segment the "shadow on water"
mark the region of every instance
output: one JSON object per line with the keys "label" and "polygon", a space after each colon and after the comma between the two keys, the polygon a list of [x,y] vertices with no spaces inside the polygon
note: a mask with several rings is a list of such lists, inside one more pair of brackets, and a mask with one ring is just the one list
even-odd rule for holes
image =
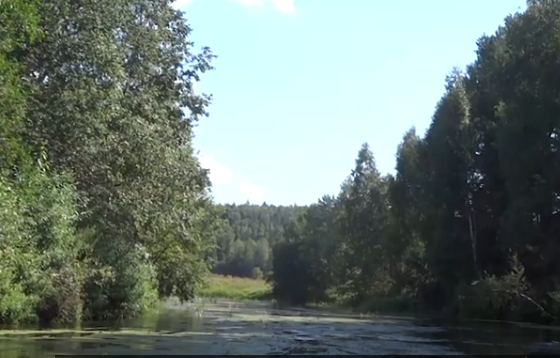
{"label": "shadow on water", "polygon": [[[445,330],[431,335],[431,337],[445,340],[458,350],[466,353],[470,355],[487,355],[491,354],[502,355],[519,355],[536,354],[540,347],[547,346],[541,343],[555,343],[551,346],[545,347],[548,355],[554,352],[560,353],[560,343],[557,347],[556,342],[560,342],[560,328],[556,327],[527,324],[512,322],[470,321],[471,322],[459,322],[455,324],[439,324],[445,327]],[[432,324],[438,324],[433,321]]]}
{"label": "shadow on water", "polygon": [[0,330],[0,356],[8,358],[25,357],[51,357],[55,354],[122,354],[131,355],[224,354],[414,354],[525,354],[529,345],[539,341],[559,340],[559,330],[534,326],[474,322],[451,325],[442,322],[389,317],[365,317],[349,314],[303,309],[276,309],[264,302],[237,302],[221,301],[214,303],[195,302],[190,304],[182,305],[175,301],[169,301],[157,316],[122,322],[118,326],[110,322],[85,325],[79,328],[57,327],[42,330],[36,329]]}

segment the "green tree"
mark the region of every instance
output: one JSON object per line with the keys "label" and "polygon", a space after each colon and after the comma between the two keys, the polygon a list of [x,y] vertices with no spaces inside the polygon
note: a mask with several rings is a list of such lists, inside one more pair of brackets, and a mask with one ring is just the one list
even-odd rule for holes
{"label": "green tree", "polygon": [[470,133],[470,110],[464,84],[464,75],[455,70],[447,79],[447,90],[438,105],[431,125],[426,135],[426,142],[430,171],[428,187],[429,202],[427,210],[429,216],[427,224],[431,230],[426,232],[427,256],[433,271],[444,289],[442,293],[447,299],[451,299],[456,285],[461,282],[470,282],[478,277],[475,219],[473,215],[473,192],[477,180],[471,165],[471,153],[472,143]]}
{"label": "green tree", "polygon": [[560,251],[557,238],[560,231],[558,223],[560,180],[559,156],[558,152],[560,124],[558,98],[559,89],[555,80],[558,76],[557,60],[560,43],[558,36],[560,5],[554,1],[529,1],[526,12],[507,17],[503,32],[495,36],[494,52],[499,52],[495,61],[499,63],[501,72],[493,72],[493,78],[500,86],[497,114],[499,121],[498,143],[500,164],[509,200],[504,217],[503,233],[510,246],[515,248],[525,266],[525,274],[541,298],[558,289],[560,267],[555,259]]}
{"label": "green tree", "polygon": [[353,300],[358,302],[370,296],[383,285],[380,273],[384,270],[384,244],[388,229],[387,181],[381,176],[376,167],[373,155],[367,144],[363,144],[348,182],[347,195],[341,199],[343,211],[341,232],[345,240],[345,266],[342,276],[341,292],[353,296]]}
{"label": "green tree", "polygon": [[24,67],[22,63],[28,49],[37,40],[40,31],[37,19],[36,1],[19,1],[7,0],[0,3],[0,95],[2,99],[0,106],[0,201],[2,205],[0,212],[0,269],[2,273],[0,281],[0,323],[11,323],[23,320],[67,321],[79,318],[81,314],[80,290],[81,286],[81,271],[77,263],[79,244],[75,234],[76,204],[75,188],[70,184],[72,177],[53,174],[48,168],[45,153],[41,153],[38,164],[33,160],[23,140],[25,133],[25,114],[30,95],[30,89],[24,78]]}
{"label": "green tree", "polygon": [[426,265],[426,257],[424,235],[424,230],[428,227],[426,218],[427,206],[426,188],[428,183],[429,169],[425,142],[417,135],[415,129],[413,128],[406,132],[397,150],[396,161],[396,173],[394,178],[390,181],[389,192],[391,227],[391,238],[388,242],[387,254],[397,267],[391,273],[397,284],[396,291],[411,290],[416,295],[420,294],[424,286],[429,280],[430,273]]}
{"label": "green tree", "polygon": [[169,1],[132,0],[128,1],[71,2],[59,0],[40,1],[38,11],[43,37],[27,49],[24,60],[26,80],[32,84],[32,99],[27,108],[26,141],[36,156],[45,147],[54,170],[69,170],[75,173],[82,215],[78,224],[79,230],[89,232],[91,264],[98,269],[90,272],[112,272],[107,277],[94,274],[88,278],[86,307],[92,316],[102,316],[107,313],[134,315],[153,305],[156,290],[161,298],[175,294],[182,299],[191,298],[208,268],[207,259],[213,249],[217,217],[209,191],[210,184],[206,171],[201,168],[192,147],[192,128],[197,119],[205,113],[210,97],[193,93],[193,84],[203,72],[211,69],[212,52],[205,47],[200,54],[194,53],[189,38],[190,29],[181,12],[174,10]]}

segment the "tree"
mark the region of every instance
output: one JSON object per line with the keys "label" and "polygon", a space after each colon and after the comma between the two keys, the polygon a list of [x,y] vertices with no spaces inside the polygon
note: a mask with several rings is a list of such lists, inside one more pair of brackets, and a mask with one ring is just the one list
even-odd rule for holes
{"label": "tree", "polygon": [[341,287],[342,293],[354,295],[354,300],[359,301],[373,294],[373,290],[380,288],[379,276],[383,266],[383,246],[387,229],[387,181],[382,178],[376,168],[373,155],[367,144],[363,144],[358,154],[355,167],[350,176],[347,189],[347,197],[341,198],[343,210],[342,227],[342,234],[345,238],[345,260],[346,266],[343,272],[342,279],[344,283]]}
{"label": "tree", "polygon": [[154,302],[154,296],[176,295],[182,299],[191,299],[208,267],[207,259],[212,251],[217,217],[209,191],[210,183],[206,171],[201,168],[192,147],[192,128],[199,117],[205,115],[210,97],[193,93],[193,84],[203,72],[212,69],[210,62],[214,56],[207,47],[199,54],[193,53],[189,37],[190,29],[181,12],[174,10],[169,1],[133,0],[129,1],[71,2],[59,0],[40,1],[38,11],[43,37],[27,49],[23,59],[26,80],[32,85],[31,100],[26,110],[27,124],[24,138],[36,158],[44,148],[55,171],[72,171],[76,178],[81,217],[77,225],[81,231],[89,232],[91,249],[87,253],[92,265],[102,271],[111,267],[111,277],[91,275],[86,286],[90,290],[86,305],[92,316],[103,316],[105,309],[116,314],[134,315]]}
{"label": "tree", "polygon": [[0,323],[11,323],[39,319],[45,321],[72,321],[80,318],[81,312],[80,292],[81,286],[80,277],[81,273],[77,261],[80,244],[75,234],[76,206],[76,194],[71,175],[54,173],[48,166],[46,153],[42,151],[35,162],[23,140],[25,133],[26,110],[31,96],[30,89],[24,78],[24,69],[22,62],[28,50],[39,39],[37,1],[0,1],[0,94],[2,98],[0,105],[0,200],[2,207],[0,220]]}
{"label": "tree", "polygon": [[390,216],[391,220],[391,237],[388,241],[388,258],[395,263],[396,268],[390,273],[396,282],[396,291],[411,290],[418,295],[429,279],[430,274],[426,266],[424,232],[428,226],[426,215],[428,198],[426,191],[429,175],[429,166],[425,143],[416,133],[413,127],[403,135],[403,139],[397,150],[396,161],[396,173],[394,178],[390,181],[389,188]]}
{"label": "tree", "polygon": [[494,51],[500,51],[496,62],[500,63],[501,73],[493,72],[493,78],[500,87],[497,115],[499,119],[498,145],[500,164],[509,201],[504,216],[503,228],[504,238],[518,252],[525,267],[526,275],[540,297],[558,289],[558,275],[560,268],[555,258],[560,251],[557,238],[560,231],[558,223],[560,180],[560,173],[558,147],[560,126],[557,83],[558,69],[556,65],[560,42],[556,34],[559,24],[560,5],[555,1],[529,1],[526,12],[507,18],[503,32],[496,36]]}

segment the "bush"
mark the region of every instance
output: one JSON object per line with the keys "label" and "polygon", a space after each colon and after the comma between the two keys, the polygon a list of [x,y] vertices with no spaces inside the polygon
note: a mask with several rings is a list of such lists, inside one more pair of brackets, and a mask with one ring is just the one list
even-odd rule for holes
{"label": "bush", "polygon": [[528,310],[532,310],[537,309],[538,304],[531,299],[528,294],[529,285],[525,281],[523,267],[514,259],[513,269],[507,274],[501,277],[497,277],[492,275],[470,285],[466,284],[460,285],[457,290],[457,298],[455,303],[451,308],[458,316],[471,319],[516,320]]}
{"label": "bush", "polygon": [[0,178],[0,215],[0,322],[7,323],[13,323],[23,319],[28,321],[32,316],[33,299],[25,293],[23,285],[18,281],[16,268],[20,252],[19,248],[23,242],[24,234],[22,228],[22,223],[23,219],[17,197],[17,193],[12,186],[7,181]]}
{"label": "bush", "polygon": [[34,304],[36,300],[34,296],[26,294],[23,285],[17,280],[14,262],[16,250],[5,249],[0,249],[0,323],[16,323],[20,321],[29,321],[35,318],[33,310]]}
{"label": "bush", "polygon": [[157,289],[156,274],[153,266],[146,261],[144,250],[139,246],[131,247],[119,242],[113,242],[113,244],[105,247],[103,251],[96,253],[99,258],[92,266],[84,287],[85,310],[89,319],[100,320],[132,317],[139,316],[155,309],[159,301]]}
{"label": "bush", "polygon": [[255,266],[252,270],[251,277],[253,279],[262,279],[264,275],[261,269],[262,268],[256,267]]}
{"label": "bush", "polygon": [[404,292],[396,296],[380,296],[371,298],[367,300],[358,307],[358,311],[371,312],[392,313],[396,313],[417,311],[419,306],[418,300],[410,294],[406,292]]}
{"label": "bush", "polygon": [[79,297],[81,282],[75,265],[78,246],[74,228],[76,218],[75,207],[75,191],[68,176],[60,175],[48,175],[46,171],[38,169],[29,169],[12,181],[0,178],[0,201],[2,205],[0,212],[0,291],[0,322],[13,323],[23,320],[65,321],[74,320],[79,316],[81,309],[81,301]]}

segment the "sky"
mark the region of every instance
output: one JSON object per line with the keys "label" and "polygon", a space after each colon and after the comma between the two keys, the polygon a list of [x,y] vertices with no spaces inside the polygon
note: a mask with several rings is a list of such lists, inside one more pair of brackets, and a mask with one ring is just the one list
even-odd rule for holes
{"label": "sky", "polygon": [[285,205],[304,205],[312,203],[325,194],[336,195],[344,178],[349,175],[361,144],[368,141],[375,156],[378,169],[383,173],[394,173],[396,149],[405,131],[414,126],[422,136],[429,125],[436,104],[443,93],[445,76],[455,67],[463,68],[474,60],[477,39],[484,34],[493,34],[508,14],[525,9],[525,0],[280,0],[177,0],[174,5],[183,11],[193,30],[191,37],[196,47],[209,46],[218,57],[214,62],[215,70],[203,75],[195,89],[214,95],[208,117],[201,119],[195,131],[194,145],[200,156],[201,164],[210,170],[213,197],[219,203],[245,203]]}

